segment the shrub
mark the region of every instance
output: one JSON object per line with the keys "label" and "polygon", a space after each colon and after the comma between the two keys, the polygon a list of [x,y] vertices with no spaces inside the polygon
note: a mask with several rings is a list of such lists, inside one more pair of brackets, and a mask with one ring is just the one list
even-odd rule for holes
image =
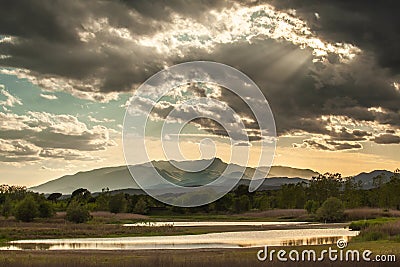
{"label": "shrub", "polygon": [[21,221],[28,222],[33,221],[33,220],[39,213],[38,209],[38,205],[35,201],[32,196],[28,195],[24,198],[24,199],[17,203],[15,207],[15,215],[16,219]]}
{"label": "shrub", "polygon": [[137,202],[134,207],[134,212],[137,213],[142,214],[146,214],[148,211],[148,209],[146,201],[142,198],[140,198]]}
{"label": "shrub", "polygon": [[335,222],[343,220],[344,216],[344,207],[342,201],[335,197],[331,197],[327,199],[317,211],[317,215],[319,219],[320,220],[326,222]]}
{"label": "shrub", "polygon": [[304,209],[306,209],[309,214],[315,214],[318,209],[319,206],[317,201],[312,200],[308,200],[305,204]]}
{"label": "shrub", "polygon": [[6,218],[7,218],[11,215],[13,210],[13,206],[11,200],[9,198],[5,198],[5,200],[2,206],[1,207],[1,215],[5,217]]}
{"label": "shrub", "polygon": [[89,212],[86,206],[81,204],[80,203],[76,201],[72,201],[69,205],[66,211],[66,219],[69,221],[76,223],[83,223],[89,220],[90,220],[91,217]]}
{"label": "shrub", "polygon": [[54,214],[54,210],[52,204],[47,201],[42,201],[39,205],[38,209],[39,213],[39,217],[44,218],[49,218],[53,216]]}
{"label": "shrub", "polygon": [[124,194],[122,192],[111,197],[110,201],[109,202],[109,206],[110,212],[115,213],[121,213],[126,211],[127,203],[127,201]]}

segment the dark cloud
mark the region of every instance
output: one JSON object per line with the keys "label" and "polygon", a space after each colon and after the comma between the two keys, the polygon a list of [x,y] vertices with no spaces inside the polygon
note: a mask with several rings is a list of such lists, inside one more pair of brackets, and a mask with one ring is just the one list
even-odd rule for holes
{"label": "dark cloud", "polygon": [[399,136],[392,134],[382,134],[374,138],[374,141],[379,144],[400,144],[400,136]]}
{"label": "dark cloud", "polygon": [[[362,148],[356,141],[373,140],[378,143],[386,143],[383,136],[372,137],[370,132],[344,126],[338,130],[331,130],[331,120],[322,120],[323,116],[345,117],[355,122],[365,122],[385,125],[392,132],[400,127],[400,92],[394,88],[393,81],[398,81],[400,68],[398,44],[400,40],[400,26],[396,11],[399,5],[397,1],[380,2],[372,1],[330,1],[302,0],[268,1],[279,9],[296,8],[297,15],[306,20],[318,37],[333,42],[345,42],[361,48],[362,52],[349,62],[342,62],[337,54],[329,52],[324,62],[316,62],[311,48],[302,49],[288,41],[267,39],[260,37],[250,41],[243,39],[225,43],[217,43],[209,50],[195,46],[184,47],[177,52],[159,51],[154,47],[140,43],[139,39],[167,31],[173,21],[174,14],[193,19],[202,24],[213,24],[212,20],[206,13],[211,9],[219,10],[232,4],[225,1],[185,1],[181,0],[165,1],[23,1],[4,2],[0,11],[0,34],[14,37],[13,42],[0,42],[0,55],[8,55],[0,58],[0,66],[28,69],[39,85],[51,90],[54,84],[47,84],[45,78],[55,78],[82,93],[98,92],[103,93],[128,91],[145,81],[150,76],[167,65],[193,60],[209,60],[224,63],[241,70],[256,82],[268,100],[275,117],[278,135],[300,132],[328,136],[324,142],[306,141],[306,146],[326,150]],[[224,89],[219,100],[223,101],[243,117],[250,118],[244,124],[255,134],[258,126],[252,113],[242,100]],[[216,124],[204,121],[196,121],[202,128],[212,133],[226,135],[226,131]],[[66,137],[66,144],[52,144],[57,148],[69,148],[70,140]],[[164,106],[155,111],[165,115],[172,107]],[[258,5],[261,1],[237,1],[243,5]],[[79,141],[83,146],[91,137],[82,135]],[[53,136],[49,134],[46,141],[52,140]],[[102,99],[100,94],[93,99]],[[98,149],[91,146],[86,149]],[[252,135],[251,140],[258,140]]]}
{"label": "dark cloud", "polygon": [[[398,48],[398,44],[400,39],[400,22],[397,12],[400,8],[400,2],[395,0],[380,2],[372,0],[362,0],[348,1],[344,0],[330,1],[306,0],[273,0],[269,1],[276,7],[282,9],[287,9],[291,8],[295,9],[298,15],[306,20],[312,29],[319,35],[326,39],[336,42],[344,42],[354,44],[364,50],[372,51],[377,57],[377,60],[381,66],[392,69],[393,73],[399,74],[400,69],[400,52]],[[315,17],[315,13],[319,13],[319,18]]]}
{"label": "dark cloud", "polygon": [[[400,94],[389,82],[392,77],[388,72],[376,65],[373,57],[360,55],[349,63],[326,63],[321,66],[312,62],[311,51],[307,50],[302,50],[292,44],[279,42],[272,40],[262,40],[248,44],[244,42],[233,45],[221,45],[210,55],[203,57],[207,59],[213,59],[237,68],[250,76],[260,88],[269,102],[275,117],[278,133],[285,134],[297,131],[328,135],[336,140],[347,141],[363,141],[372,135],[368,132],[355,129],[348,129],[344,127],[338,132],[326,129],[332,122],[328,120],[324,122],[320,117],[333,115],[346,117],[354,122],[359,121],[374,122],[396,128],[400,127],[400,114],[399,110]],[[245,116],[251,113],[246,106],[227,91],[222,91],[221,100],[225,101],[241,115]],[[381,111],[373,108],[380,107]]]}
{"label": "dark cloud", "polygon": [[362,145],[358,143],[342,142],[338,142],[330,140],[316,139],[305,139],[302,144],[294,144],[294,147],[312,148],[313,149],[328,151],[337,151],[344,150],[357,149],[361,149]]}
{"label": "dark cloud", "polygon": [[204,13],[211,9],[219,9],[225,7],[229,5],[226,1],[220,0],[175,0],[163,1],[151,0],[124,0],[123,3],[137,11],[139,13],[149,18],[153,18],[167,21],[171,19],[171,13],[177,13],[183,16],[191,17],[200,20],[204,19]]}
{"label": "dark cloud", "polygon": [[[225,1],[166,1],[115,1],[35,1],[24,0],[20,1],[7,1],[0,10],[0,35],[17,37],[13,43],[0,42],[0,55],[8,55],[4,58],[0,58],[0,66],[28,69],[32,74],[40,79],[49,78],[58,78],[75,79],[83,83],[76,82],[72,85],[76,90],[105,92],[120,91],[128,91],[145,80],[153,74],[163,68],[166,63],[170,64],[173,60],[163,53],[156,52],[154,47],[148,47],[135,43],[137,36],[147,36],[157,31],[162,31],[166,22],[171,20],[171,14],[175,13],[201,20],[205,11],[222,7],[227,5]],[[125,29],[134,39],[129,42],[110,32],[111,27]],[[78,32],[93,31],[90,27],[97,24],[100,28],[94,29],[96,38],[84,42]]]}

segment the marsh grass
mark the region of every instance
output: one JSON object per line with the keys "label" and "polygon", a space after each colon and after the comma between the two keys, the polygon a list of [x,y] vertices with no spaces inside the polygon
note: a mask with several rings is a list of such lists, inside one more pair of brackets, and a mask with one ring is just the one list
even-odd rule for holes
{"label": "marsh grass", "polygon": [[357,240],[368,241],[383,240],[387,240],[391,241],[400,242],[400,220],[396,220],[398,221],[394,221],[380,224],[375,224],[367,227],[363,230],[362,230],[360,234],[357,238]]}
{"label": "marsh grass", "polygon": [[400,217],[400,212],[399,210],[395,210],[389,209],[390,210],[385,210],[381,208],[370,208],[366,207],[364,208],[345,209],[345,213],[346,219],[349,221],[367,219],[371,219],[383,217]]}
{"label": "marsh grass", "polygon": [[[187,250],[160,250],[152,251],[148,250],[138,251],[37,251],[34,252],[30,251],[0,251],[0,266],[41,266],[45,267],[56,266],[112,266],[116,267],[121,266],[195,266],[205,266],[210,267],[215,266],[219,267],[226,266],[234,267],[239,266],[280,266],[285,267],[290,266],[311,267],[324,265],[329,266],[358,267],[369,266],[373,267],[378,266],[398,266],[396,262],[392,263],[356,262],[331,262],[327,260],[320,262],[282,262],[275,260],[272,262],[261,262],[257,260],[256,253],[261,248],[245,248],[241,249],[209,249]],[[367,248],[377,253],[384,253],[378,249],[383,247],[381,242],[365,242]],[[327,246],[302,246],[296,248],[300,252],[306,249],[315,249],[317,252],[327,248]],[[355,243],[350,249],[360,249],[364,243]],[[274,249],[278,250],[282,248],[288,250],[294,248],[282,247],[275,247]],[[397,256],[399,254],[399,248],[395,248]]]}
{"label": "marsh grass", "polygon": [[398,220],[398,218],[388,217],[382,217],[378,218],[365,220],[362,220],[354,221],[350,223],[349,228],[352,230],[358,231],[363,230],[371,226],[383,224],[388,222],[392,222]]}

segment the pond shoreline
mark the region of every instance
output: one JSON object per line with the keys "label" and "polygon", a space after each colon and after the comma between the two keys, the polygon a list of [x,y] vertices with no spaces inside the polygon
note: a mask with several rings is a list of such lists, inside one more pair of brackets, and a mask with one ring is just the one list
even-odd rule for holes
{"label": "pond shoreline", "polygon": [[[74,238],[40,239],[16,240],[5,244],[0,249],[13,250],[23,249],[32,250],[40,250],[44,249],[53,250],[61,250],[68,249],[72,250],[91,249],[119,250],[168,249],[190,249],[213,248],[228,248],[251,247],[267,245],[296,245],[331,244],[340,239],[348,240],[359,233],[356,231],[351,231],[347,228],[344,228],[342,224],[287,224],[285,228],[278,228],[270,223],[269,229],[262,227],[257,227],[252,230],[242,231],[228,231],[225,229],[219,232],[208,232],[189,235],[185,234],[181,235],[139,236],[133,237],[125,236],[121,237],[93,238]],[[161,226],[139,226],[143,228],[156,228]],[[205,229],[209,228],[215,230],[213,226],[205,227],[202,224],[201,228]],[[189,228],[196,228],[196,226],[190,226]],[[179,228],[185,228],[187,227],[176,227]]]}

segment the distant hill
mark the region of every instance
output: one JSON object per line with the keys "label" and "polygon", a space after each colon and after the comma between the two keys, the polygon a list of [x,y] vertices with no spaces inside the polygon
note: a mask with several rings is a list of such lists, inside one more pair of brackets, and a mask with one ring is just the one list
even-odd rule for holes
{"label": "distant hill", "polygon": [[277,177],[300,178],[310,179],[314,176],[318,176],[318,172],[316,172],[310,169],[300,169],[291,167],[283,166],[273,166],[270,171],[268,175],[268,177]]}
{"label": "distant hill", "polygon": [[[48,193],[59,192],[63,194],[69,194],[78,188],[86,188],[92,192],[101,192],[102,189],[107,187],[111,190],[127,189],[136,191],[140,189],[131,176],[127,166],[120,166],[116,167],[106,167],[89,171],[81,172],[71,175],[66,175],[51,181],[29,188],[33,191],[43,193]],[[227,177],[239,177],[244,171],[243,180],[239,183],[248,185],[249,181],[253,176],[255,169],[249,167],[245,168],[241,166],[233,164],[227,164],[220,159],[216,158],[209,167],[200,172],[186,172],[177,168],[167,161],[156,161],[152,162],[158,171],[164,178],[173,183],[183,186],[200,186],[211,182],[219,177],[229,165],[230,172],[223,175]],[[267,168],[260,168],[261,175],[268,178],[263,184],[260,189],[275,188],[280,186],[285,183],[296,183],[302,180],[309,179],[318,173],[311,170],[299,169],[282,166],[273,166],[268,174]],[[144,164],[135,165],[135,173],[143,177],[148,177],[151,181],[151,166],[148,162]],[[194,167],[205,162],[200,161],[189,161],[180,163],[186,168]]]}
{"label": "distant hill", "polygon": [[[64,176],[37,186],[31,187],[30,190],[42,193],[49,193],[58,192],[64,194],[70,194],[75,190],[79,188],[85,188],[92,192],[101,192],[103,188],[108,188],[112,191],[118,190],[129,193],[136,194],[143,193],[130,174],[127,166],[119,166],[117,167],[106,167]],[[177,168],[168,161],[153,161],[155,162],[136,165],[132,169],[139,177],[144,177],[150,181],[155,180],[149,183],[149,187],[157,187],[157,183],[152,173],[152,164],[164,178],[172,183],[183,186],[199,186],[207,184],[213,181],[222,175],[226,178],[242,178],[238,184],[248,186],[251,178],[255,172],[254,168],[246,167],[248,168],[233,164],[228,164],[217,158],[216,158],[209,167],[202,171],[198,172],[187,172]],[[307,169],[300,169],[283,166],[273,166],[268,174],[268,168],[260,168],[261,177],[265,177],[263,182],[258,190],[278,189],[284,184],[291,184],[301,182],[308,182],[311,177],[318,175],[317,172]],[[363,189],[369,189],[373,187],[373,178],[379,175],[383,177],[382,181],[387,182],[394,173],[384,170],[377,170],[369,173],[361,173],[351,178],[357,182],[361,181]],[[179,162],[185,168],[195,167],[199,165],[203,166],[205,161],[200,160],[196,161]],[[172,193],[175,191],[162,188],[159,193],[169,192]],[[223,190],[224,183],[216,185]],[[229,169],[229,172],[224,172],[225,169]]]}
{"label": "distant hill", "polygon": [[382,182],[385,183],[389,181],[391,176],[393,176],[394,173],[386,170],[374,170],[374,171],[367,173],[363,172],[353,177],[353,180],[358,183],[359,182],[361,181],[362,187],[365,189],[369,189],[374,187],[373,182],[373,178],[374,178],[380,175],[382,176]]}

